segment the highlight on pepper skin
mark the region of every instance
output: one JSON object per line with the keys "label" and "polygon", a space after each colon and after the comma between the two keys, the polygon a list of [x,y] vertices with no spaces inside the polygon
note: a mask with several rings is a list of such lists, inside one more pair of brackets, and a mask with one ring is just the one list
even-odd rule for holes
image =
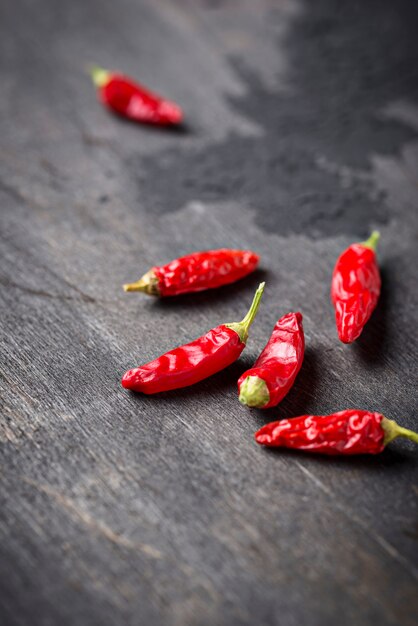
{"label": "highlight on pepper skin", "polygon": [[276,323],[269,340],[252,368],[243,373],[238,382],[239,401],[249,407],[266,409],[278,405],[291,389],[303,362],[305,345],[302,318],[302,314],[298,312],[285,314]]}
{"label": "highlight on pepper skin", "polygon": [[159,96],[127,76],[98,67],[94,65],[90,70],[92,80],[97,89],[99,100],[113,112],[127,119],[138,122],[160,126],[178,126],[183,120],[183,113],[181,108],[175,103]]}
{"label": "highlight on pepper skin", "polygon": [[174,260],[163,266],[155,266],[145,273],[138,281],[123,285],[125,292],[139,291],[150,295],[162,297],[176,296],[220,287],[237,281],[245,277],[256,269],[260,259],[259,255],[249,250],[219,249],[191,253]]}
{"label": "highlight on pepper skin", "polygon": [[352,244],[338,258],[333,272],[331,288],[331,299],[335,309],[336,325],[339,338],[343,343],[352,343],[359,337],[376,306],[380,295],[381,279],[376,256],[376,248],[380,235],[377,231],[374,231],[366,242]]}
{"label": "highlight on pepper skin", "polygon": [[256,442],[267,447],[286,448],[302,451],[332,455],[378,454],[383,451],[386,445],[398,437],[404,437],[418,444],[418,434],[399,425],[395,421],[387,419],[380,413],[354,409],[348,409],[333,414],[320,416],[306,415],[269,423],[265,425],[254,434]]}
{"label": "highlight on pepper skin", "polygon": [[256,291],[251,305],[246,315],[241,322],[223,324],[211,330],[203,336],[185,345],[176,348],[164,354],[155,360],[126,372],[122,379],[122,386],[133,391],[151,394],[182,388],[192,385],[222,370],[236,361],[246,346],[250,327],[255,319],[263,294],[265,283],[261,283]]}

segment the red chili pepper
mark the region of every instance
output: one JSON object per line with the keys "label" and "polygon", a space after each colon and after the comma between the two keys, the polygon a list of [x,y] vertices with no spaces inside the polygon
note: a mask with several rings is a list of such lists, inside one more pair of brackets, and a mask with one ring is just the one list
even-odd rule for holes
{"label": "red chili pepper", "polygon": [[359,410],[345,410],[326,416],[319,416],[307,415],[270,423],[265,425],[255,434],[255,438],[258,443],[269,447],[282,447],[332,455],[376,454],[381,452],[388,443],[400,436],[406,437],[418,444],[418,434],[404,428],[378,413]]}
{"label": "red chili pepper", "polygon": [[245,372],[238,381],[239,399],[241,403],[250,407],[267,408],[277,405],[285,396],[292,386],[303,362],[304,352],[304,335],[302,323],[302,314],[298,313],[289,313],[278,320],[268,342],[252,368]]}
{"label": "red chili pepper", "polygon": [[163,296],[172,296],[214,288],[234,282],[242,278],[256,269],[259,261],[259,256],[253,252],[248,251],[225,249],[214,250],[194,253],[174,260],[166,265],[154,267],[135,283],[124,285],[124,291],[141,291],[150,295]]}
{"label": "red chili pepper", "polygon": [[102,103],[116,113],[134,121],[158,125],[177,125],[183,120],[183,114],[181,108],[176,104],[162,98],[131,79],[120,74],[114,73],[95,66],[91,71],[93,81],[98,90],[98,96]]}
{"label": "red chili pepper", "polygon": [[342,253],[336,263],[333,274],[331,289],[331,297],[335,308],[337,329],[340,340],[345,343],[351,343],[358,338],[376,306],[380,294],[381,280],[375,252],[376,246],[380,236],[375,230],[366,242],[353,244]]}
{"label": "red chili pepper", "polygon": [[147,394],[152,394],[188,386],[198,382],[225,368],[238,359],[246,344],[249,328],[253,321],[257,312],[263,292],[265,283],[261,283],[257,290],[251,306],[246,316],[241,322],[221,325],[211,330],[204,336],[186,345],[179,347],[144,365],[128,371],[123,375],[122,384],[125,388]]}

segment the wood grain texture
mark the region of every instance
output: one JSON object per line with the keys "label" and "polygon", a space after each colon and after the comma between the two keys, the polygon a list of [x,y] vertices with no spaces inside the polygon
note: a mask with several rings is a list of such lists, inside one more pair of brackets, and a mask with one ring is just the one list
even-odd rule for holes
{"label": "wood grain texture", "polygon": [[[343,460],[265,451],[253,442],[253,433],[267,420],[309,412],[324,413],[347,407],[375,409],[411,428],[418,428],[416,409],[417,333],[418,46],[415,29],[416,2],[242,1],[95,0],[67,2],[17,0],[0,6],[0,167],[0,349],[0,623],[5,626],[88,625],[253,626],[416,625],[418,564],[418,454],[409,443],[395,442],[380,457]],[[191,388],[150,398],[128,393],[119,385],[122,372],[222,323],[241,319],[261,278],[268,283],[263,303],[242,359],[227,370]],[[197,248],[251,247],[262,255],[262,270],[234,286],[166,302],[122,292],[121,285],[150,268]],[[338,343],[328,293],[335,258],[350,242],[364,239],[371,227],[381,229],[382,300],[361,338],[353,347]],[[278,408],[266,412],[245,410],[237,401],[236,380],[252,364],[278,318],[290,310],[302,310],[307,342],[306,359],[293,390]],[[113,117],[100,107],[83,68],[90,62],[125,71],[183,105],[189,122],[183,133],[134,126]]]}

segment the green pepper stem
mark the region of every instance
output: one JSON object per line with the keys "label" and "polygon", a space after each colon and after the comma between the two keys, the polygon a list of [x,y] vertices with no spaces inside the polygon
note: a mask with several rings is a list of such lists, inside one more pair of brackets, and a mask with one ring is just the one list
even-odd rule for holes
{"label": "green pepper stem", "polygon": [[378,231],[373,231],[370,236],[367,240],[361,243],[362,246],[370,248],[374,251],[376,251],[377,244],[380,238],[380,232]]}
{"label": "green pepper stem", "polygon": [[127,292],[139,291],[147,294],[156,296],[160,295],[158,283],[158,279],[155,274],[151,269],[150,271],[145,274],[137,281],[133,283],[125,284],[123,286],[124,291]]}
{"label": "green pepper stem", "polygon": [[258,376],[249,376],[244,379],[240,387],[239,401],[243,404],[249,407],[261,408],[267,405],[270,400],[270,394],[266,382]]}
{"label": "green pepper stem", "polygon": [[127,292],[138,291],[146,293],[148,293],[149,283],[149,282],[142,278],[137,281],[133,283],[125,284],[123,286],[124,291]]}
{"label": "green pepper stem", "polygon": [[103,87],[109,80],[111,73],[107,70],[96,65],[92,65],[89,69],[90,75],[93,81],[94,85],[98,88]]}
{"label": "green pepper stem", "polygon": [[396,438],[399,437],[405,437],[418,444],[418,433],[402,427],[398,425],[395,421],[388,419],[384,417],[382,420],[381,425],[385,433],[384,442],[385,446]]}
{"label": "green pepper stem", "polygon": [[226,324],[224,325],[233,330],[239,335],[240,339],[243,343],[246,343],[248,336],[248,332],[251,325],[254,320],[258,310],[264,290],[265,282],[262,282],[259,286],[255,293],[252,303],[248,312],[241,322],[235,323]]}

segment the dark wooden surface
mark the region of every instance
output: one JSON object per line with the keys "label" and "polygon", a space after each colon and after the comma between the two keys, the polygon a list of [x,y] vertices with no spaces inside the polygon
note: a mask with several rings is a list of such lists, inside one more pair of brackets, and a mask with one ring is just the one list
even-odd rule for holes
{"label": "dark wooden surface", "polygon": [[[418,428],[415,399],[417,355],[418,66],[417,11],[415,2],[299,0],[264,1],[76,0],[69,2],[14,0],[0,5],[1,266],[0,567],[0,621],[2,625],[273,625],[412,625],[417,623],[418,454],[409,443],[396,442],[379,457],[342,460],[264,451],[253,442],[253,432],[269,419],[356,406],[378,410],[411,428]],[[129,394],[119,386],[122,372],[221,323],[241,319],[261,278],[267,281],[265,297],[245,353],[236,365],[191,389],[152,398]],[[195,249],[224,246],[251,247],[262,255],[262,271],[231,288],[165,303],[121,292],[122,283],[137,278],[149,267]],[[329,298],[330,275],[337,255],[349,242],[364,239],[372,227],[381,229],[380,258],[384,283],[380,305],[357,345],[343,346],[337,340]],[[237,403],[236,380],[262,348],[276,319],[289,310],[303,311],[307,342],[306,360],[295,386],[280,407],[267,413],[246,410]],[[84,69],[89,62],[123,70],[183,104],[189,124],[184,132],[166,132],[134,126],[113,117],[99,106]]]}

